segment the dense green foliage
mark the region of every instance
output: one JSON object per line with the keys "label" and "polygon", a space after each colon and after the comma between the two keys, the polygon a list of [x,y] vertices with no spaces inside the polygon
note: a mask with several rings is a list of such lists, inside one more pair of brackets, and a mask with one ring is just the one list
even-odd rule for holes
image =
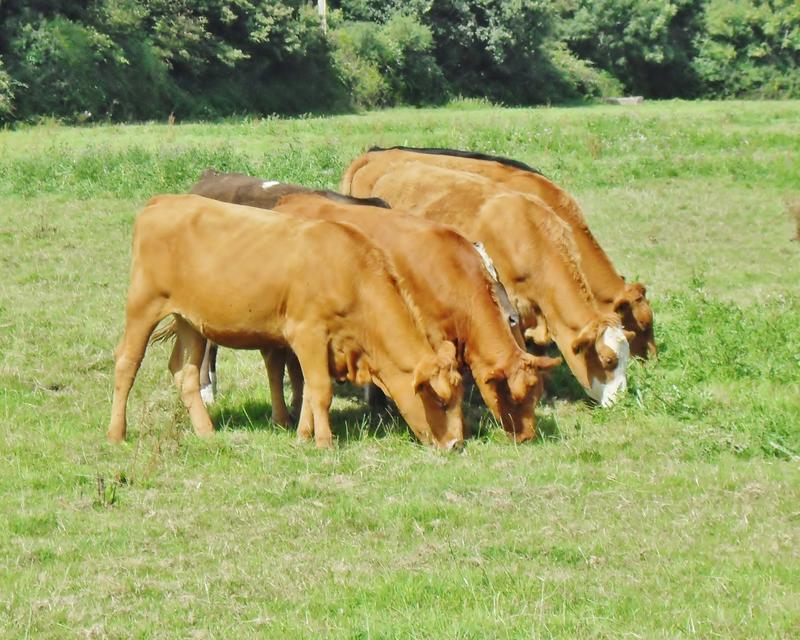
{"label": "dense green foliage", "polygon": [[[440,109],[397,109],[323,118],[234,118],[217,123],[66,126],[57,122],[0,130],[0,619],[0,638],[243,638],[421,639],[618,638],[795,638],[800,627],[800,528],[797,523],[800,500],[800,246],[792,211],[800,198],[800,101],[649,102],[634,108],[601,105],[575,108],[499,109],[475,100]],[[631,365],[630,389],[619,405],[606,409],[589,404],[562,364],[547,383],[549,396],[536,410],[541,439],[518,447],[510,443],[475,396],[466,405],[467,420],[477,432],[461,455],[443,455],[416,444],[406,427],[384,414],[372,415],[344,389],[331,409],[338,448],[321,453],[271,422],[263,364],[257,352],[222,350],[219,363],[221,400],[211,415],[220,432],[207,441],[195,437],[167,369],[169,344],[149,347],[130,398],[128,443],[111,447],[104,442],[113,384],[113,350],[123,328],[133,218],[153,193],[186,190],[207,166],[320,187],[335,188],[346,164],[368,146],[400,144],[473,148],[520,159],[539,168],[576,195],[596,236],[623,275],[645,282],[654,307],[659,361]]]}
{"label": "dense green foliage", "polygon": [[797,97],[800,93],[800,5],[793,0],[394,0],[331,0],[326,33],[310,0],[97,0],[87,3],[27,1],[0,4],[0,119],[8,121],[49,115],[77,119],[136,120],[165,117],[171,112],[180,117],[209,117],[240,113],[333,112],[363,107],[439,103],[458,96],[515,104],[559,102],[627,92],[653,97]]}
{"label": "dense green foliage", "polygon": [[724,97],[743,95],[773,98],[800,95],[800,4],[795,0],[777,0],[770,2],[742,2],[734,0],[713,0],[707,7],[704,31],[698,36],[698,55],[695,61],[695,67],[709,95]]}

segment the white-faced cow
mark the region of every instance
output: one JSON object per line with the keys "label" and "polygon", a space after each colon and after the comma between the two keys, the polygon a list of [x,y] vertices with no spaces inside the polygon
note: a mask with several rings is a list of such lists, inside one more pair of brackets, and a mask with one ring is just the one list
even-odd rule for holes
{"label": "white-faced cow", "polygon": [[[483,154],[449,149],[396,147],[385,149],[375,147],[350,165],[349,171],[359,171],[363,179],[368,179],[364,174],[380,175],[382,165],[411,160],[417,162],[481,175],[502,186],[540,198],[571,228],[583,273],[600,309],[615,312],[621,317],[623,328],[631,332],[630,349],[632,355],[643,358],[657,355],[653,332],[653,313],[642,283],[626,283],[592,233],[576,199],[532,167],[519,161]],[[344,184],[350,180],[346,174]]]}
{"label": "white-faced cow", "polygon": [[540,344],[555,340],[570,369],[589,395],[604,406],[611,405],[625,388],[629,345],[618,315],[600,309],[582,273],[571,229],[539,198],[507,189],[481,176],[404,159],[394,163],[386,162],[381,152],[358,160],[347,171],[341,187],[344,192],[359,197],[380,197],[391,205],[423,217],[452,225],[471,240],[482,242],[492,259],[512,301],[519,311],[526,334]]}

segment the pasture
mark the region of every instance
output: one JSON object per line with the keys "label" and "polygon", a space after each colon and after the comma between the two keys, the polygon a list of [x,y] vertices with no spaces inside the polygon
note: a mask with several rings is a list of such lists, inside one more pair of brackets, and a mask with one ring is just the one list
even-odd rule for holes
{"label": "pasture", "polygon": [[[233,120],[215,124],[160,124],[66,127],[51,123],[0,132],[0,636],[11,638],[410,638],[553,638],[798,637],[800,622],[800,255],[798,208],[800,199],[800,102],[652,103],[634,107],[503,109],[469,101],[439,110],[409,109],[327,118]],[[206,166],[333,189],[350,159],[373,144],[467,148],[513,157],[532,164],[577,196],[597,237],[622,273],[646,283],[655,314],[659,361],[631,367],[628,396],[609,410],[589,405],[562,365],[548,382],[549,397],[537,410],[540,439],[515,447],[487,416],[476,395],[466,415],[477,434],[459,456],[423,448],[390,415],[370,415],[348,389],[334,401],[332,414],[339,447],[330,452],[295,443],[294,434],[271,424],[265,373],[258,353],[220,351],[220,401],[211,414],[220,432],[205,442],[195,437],[166,368],[169,344],[150,347],[130,397],[128,441],[116,447],[104,443],[111,399],[114,347],[122,332],[133,217],[151,194],[185,191]]]}

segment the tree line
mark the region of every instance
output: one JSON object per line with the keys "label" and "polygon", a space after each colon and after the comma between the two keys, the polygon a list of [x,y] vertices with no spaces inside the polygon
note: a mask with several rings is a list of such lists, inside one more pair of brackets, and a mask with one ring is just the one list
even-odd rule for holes
{"label": "tree line", "polygon": [[654,98],[800,97],[800,2],[787,0],[330,0],[325,30],[313,2],[306,0],[101,0],[77,3],[67,0],[0,0],[0,121],[34,120],[45,115],[71,119],[133,120],[163,118],[172,113],[181,118],[210,118],[240,113],[281,113],[328,112],[403,104],[418,105],[442,103],[456,96],[485,99],[510,105],[559,103],[609,95],[636,94]]}

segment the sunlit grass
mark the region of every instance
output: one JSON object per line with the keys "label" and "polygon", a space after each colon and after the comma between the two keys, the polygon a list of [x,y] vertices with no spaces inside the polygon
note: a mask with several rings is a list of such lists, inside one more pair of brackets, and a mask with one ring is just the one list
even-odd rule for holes
{"label": "sunlit grass", "polygon": [[[398,110],[338,118],[245,120],[206,124],[65,127],[53,125],[0,132],[0,530],[0,636],[12,638],[117,637],[321,637],[363,638],[792,637],[798,629],[800,469],[800,250],[792,204],[800,197],[800,103],[668,103],[629,108],[497,109],[484,105],[442,110]],[[421,448],[391,414],[371,415],[349,389],[342,389],[332,413],[339,446],[331,453],[296,444],[292,434],[271,424],[264,366],[254,352],[220,352],[221,401],[211,414],[221,432],[206,442],[195,438],[166,370],[168,344],[150,348],[131,396],[129,442],[114,448],[103,443],[111,396],[112,350],[122,331],[132,218],[151,194],[185,190],[206,166],[333,188],[348,160],[372,144],[453,146],[509,155],[539,167],[577,194],[596,234],[623,273],[646,282],[656,313],[659,362],[632,366],[629,394],[619,406],[604,410],[587,405],[563,368],[552,375],[548,399],[537,411],[542,439],[525,447],[510,444],[476,401],[466,411],[476,436],[460,457]]]}

